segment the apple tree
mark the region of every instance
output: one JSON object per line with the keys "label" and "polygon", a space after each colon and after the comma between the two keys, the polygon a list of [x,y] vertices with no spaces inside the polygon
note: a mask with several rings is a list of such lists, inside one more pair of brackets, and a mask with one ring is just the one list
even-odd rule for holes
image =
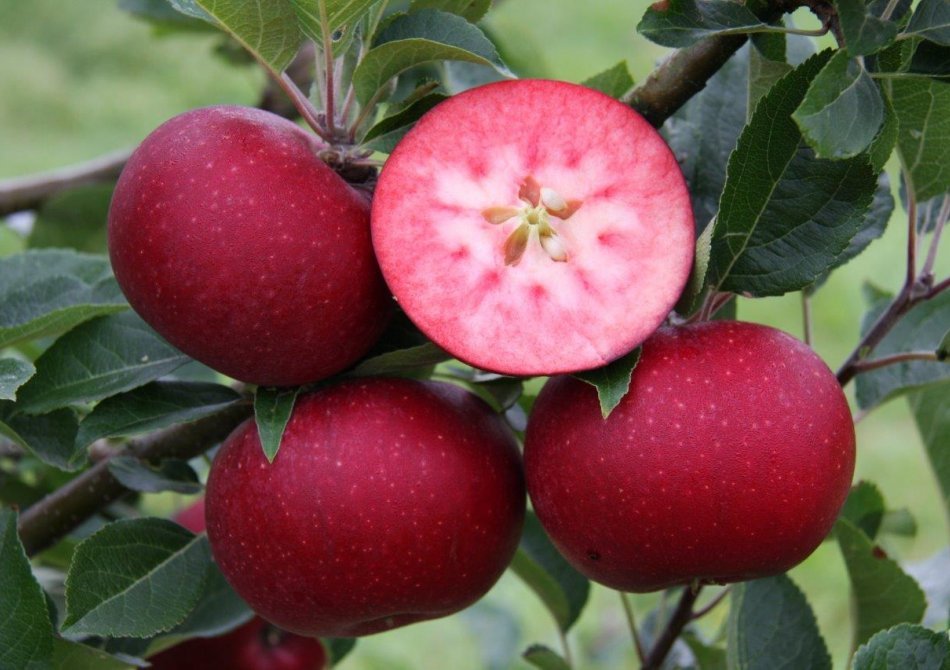
{"label": "apple tree", "polygon": [[[548,634],[521,640],[518,617],[493,605],[479,663],[489,668],[648,668],[832,668],[829,640],[791,569],[829,546],[848,574],[847,664],[857,670],[950,668],[950,549],[911,565],[891,539],[916,533],[914,516],[885,499],[880,484],[854,477],[863,452],[854,424],[889,402],[912,414],[950,521],[950,277],[939,245],[950,214],[950,8],[949,0],[661,0],[645,10],[635,37],[672,49],[650,75],[635,83],[624,61],[579,83],[533,77],[530,58],[490,30],[491,0],[122,0],[119,7],[166,33],[219,35],[221,53],[236,67],[260,68],[268,80],[257,107],[219,105],[185,112],[163,123],[136,149],[53,172],[0,181],[0,217],[18,241],[0,262],[0,670],[157,667],[310,668],[356,665],[361,651],[421,621],[468,613],[507,572],[529,589]],[[823,360],[812,348],[812,303],[891,227],[902,232],[890,258],[904,278],[895,288],[865,277],[866,312],[841,360]],[[608,607],[630,628],[620,653],[606,657],[578,629]],[[801,311],[801,339],[742,313],[776,296],[794,296]],[[154,499],[193,496],[173,520],[148,514]],[[417,667],[446,667],[420,648]],[[610,607],[594,595],[618,590]]]}

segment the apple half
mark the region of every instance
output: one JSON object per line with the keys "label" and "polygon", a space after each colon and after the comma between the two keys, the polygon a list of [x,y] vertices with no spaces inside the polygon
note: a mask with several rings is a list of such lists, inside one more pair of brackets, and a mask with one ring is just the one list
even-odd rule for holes
{"label": "apple half", "polygon": [[649,123],[629,107],[601,93],[578,85],[548,80],[512,80],[485,85],[457,95],[428,112],[398,145],[382,170],[371,210],[373,245],[385,279],[405,312],[433,341],[458,358],[478,368],[513,375],[551,374],[597,368],[623,355],[644,341],[667,317],[688,279],[694,252],[694,222],[686,185],[673,153]]}

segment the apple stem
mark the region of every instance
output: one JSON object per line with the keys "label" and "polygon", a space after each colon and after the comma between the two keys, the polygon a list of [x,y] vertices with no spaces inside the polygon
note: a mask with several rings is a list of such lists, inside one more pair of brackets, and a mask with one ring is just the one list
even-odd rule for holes
{"label": "apple stem", "polygon": [[642,666],[642,670],[659,670],[676,640],[686,626],[693,619],[693,607],[702,588],[701,584],[695,583],[684,588],[677,606],[663,631],[657,639]]}
{"label": "apple stem", "polygon": [[630,602],[627,594],[621,591],[619,594],[627,620],[637,655],[641,665],[645,662],[646,657],[641,638],[638,631],[632,606]]}

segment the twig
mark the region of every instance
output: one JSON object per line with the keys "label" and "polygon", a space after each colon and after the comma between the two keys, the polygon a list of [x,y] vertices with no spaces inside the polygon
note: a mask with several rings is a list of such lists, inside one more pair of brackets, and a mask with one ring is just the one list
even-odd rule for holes
{"label": "twig", "polygon": [[706,615],[722,602],[729,594],[731,590],[731,587],[727,586],[706,605],[700,609],[693,612],[691,616],[691,620],[696,620]]}
{"label": "twig", "polygon": [[642,665],[645,660],[645,653],[639,633],[636,625],[634,613],[627,594],[622,591],[618,593],[620,597],[639,661]]}
{"label": "twig", "polygon": [[[111,475],[108,465],[111,458],[105,458],[60,488],[51,493],[24,511],[20,517],[19,533],[27,554],[33,555],[52,545],[94,514],[129,491]],[[165,458],[191,458],[200,454],[229,435],[233,429],[251,414],[251,406],[245,402],[221,410],[216,414],[191,423],[178,425],[131,442],[118,454],[131,455],[149,461],[156,461]]]}
{"label": "twig", "polygon": [[114,179],[119,175],[131,153],[129,148],[109,153],[89,161],[42,173],[0,181],[0,217],[18,211],[35,209],[47,199],[60,192],[80,186]]}
{"label": "twig", "polygon": [[692,619],[692,609],[701,590],[702,586],[698,584],[694,584],[685,587],[676,608],[666,626],[654,644],[642,667],[642,670],[658,670],[662,664],[676,640],[684,628]]}

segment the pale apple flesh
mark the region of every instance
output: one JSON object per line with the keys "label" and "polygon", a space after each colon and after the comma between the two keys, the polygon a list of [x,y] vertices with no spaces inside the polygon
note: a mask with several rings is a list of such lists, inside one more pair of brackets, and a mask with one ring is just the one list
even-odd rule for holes
{"label": "pale apple flesh", "polygon": [[655,130],[630,108],[596,91],[564,82],[521,80],[486,85],[457,95],[431,110],[401,142],[384,166],[374,198],[372,214],[373,243],[385,278],[404,311],[432,340],[462,360],[482,369],[517,375],[548,374],[599,367],[636,347],[668,316],[687,279],[693,258],[694,226],[689,197],[675,157]]}
{"label": "pale apple flesh", "polygon": [[319,159],[316,138],[289,121],[261,110],[222,106],[194,110],[172,118],[149,135],[131,157],[117,184],[109,215],[109,249],[115,275],[130,304],[147,323],[182,351],[226,375],[248,382],[276,386],[290,386],[316,381],[347,367],[368,350],[385,326],[392,302],[374,259],[370,239],[368,202]]}
{"label": "pale apple flesh", "polygon": [[629,392],[607,420],[603,420],[594,387],[571,377],[552,378],[539,395],[527,427],[525,451],[526,477],[533,506],[555,545],[578,570],[597,582],[625,591],[644,592],[692,582],[736,582],[784,572],[806,558],[829,532],[848,493],[854,468],[855,436],[848,404],[832,372],[805,344],[780,331],[757,324],[718,321],[677,328],[662,328],[644,344],[642,357],[633,375]]}
{"label": "pale apple flesh", "polygon": [[253,421],[243,425],[227,440],[213,462],[207,489],[208,530],[214,557],[228,581],[256,612],[283,628],[304,635],[347,637],[365,635],[457,612],[480,598],[502,574],[517,548],[524,514],[525,498],[521,460],[514,437],[501,420],[484,402],[454,385],[399,379],[369,379],[346,382],[299,398],[273,465],[266,462]]}

